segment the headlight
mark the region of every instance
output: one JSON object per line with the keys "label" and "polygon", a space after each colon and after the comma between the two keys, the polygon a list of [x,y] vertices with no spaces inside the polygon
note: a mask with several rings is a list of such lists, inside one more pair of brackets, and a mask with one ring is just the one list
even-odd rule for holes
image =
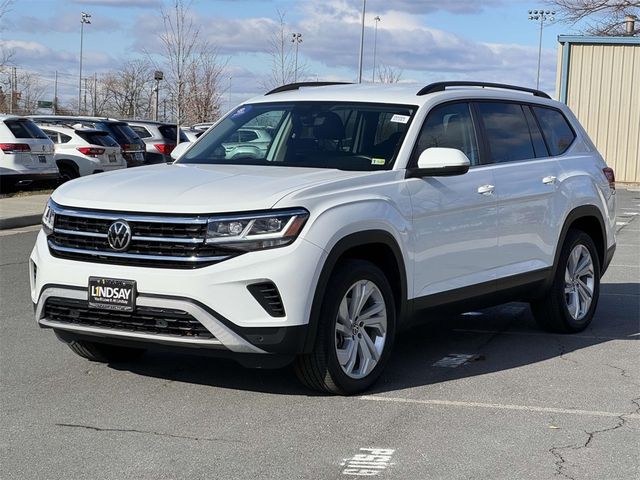
{"label": "headlight", "polygon": [[209,219],[207,231],[207,244],[218,244],[227,248],[249,251],[284,246],[294,242],[310,214],[305,209],[290,209],[260,213],[250,215],[222,216]]}
{"label": "headlight", "polygon": [[54,226],[55,220],[55,213],[52,207],[50,202],[48,202],[44,211],[42,219],[42,223],[43,229],[46,234],[50,234],[53,233]]}

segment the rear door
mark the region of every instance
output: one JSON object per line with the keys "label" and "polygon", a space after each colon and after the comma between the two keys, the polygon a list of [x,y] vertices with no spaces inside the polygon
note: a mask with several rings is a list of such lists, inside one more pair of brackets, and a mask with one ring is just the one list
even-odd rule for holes
{"label": "rear door", "polygon": [[550,155],[530,106],[524,103],[505,101],[482,101],[475,104],[483,133],[487,153],[494,166],[495,189],[498,205],[498,228],[499,266],[496,272],[498,279],[521,274],[543,274],[542,270],[549,268],[553,262],[553,255],[557,240],[557,215],[554,208],[558,190],[557,181],[559,166],[556,158]]}
{"label": "rear door", "polygon": [[481,164],[476,133],[469,104],[464,101],[435,106],[429,113],[420,133],[409,167],[417,166],[417,157],[426,149],[432,147],[456,148],[464,152],[472,164],[467,174],[448,177],[426,177],[407,180],[414,212],[413,221],[415,236],[414,257],[415,261],[414,296],[418,301],[418,307],[436,305],[440,297],[433,294],[449,292],[446,301],[452,301],[457,289],[461,298],[469,296],[469,287],[473,286],[473,296],[493,292],[495,277],[493,273],[498,261],[497,240],[497,203],[493,190],[494,181],[492,167]]}

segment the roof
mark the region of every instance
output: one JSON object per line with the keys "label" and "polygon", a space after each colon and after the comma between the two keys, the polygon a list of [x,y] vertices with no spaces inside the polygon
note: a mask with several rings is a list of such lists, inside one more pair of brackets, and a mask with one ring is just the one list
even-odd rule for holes
{"label": "roof", "polygon": [[558,42],[562,44],[566,43],[575,44],[603,44],[626,45],[624,44],[640,45],[640,36],[600,36],[578,35],[558,35]]}
{"label": "roof", "polygon": [[40,120],[63,121],[67,121],[72,120],[78,122],[110,122],[127,123],[120,120],[112,118],[102,117],[83,116],[67,115],[64,116],[60,115],[32,115],[28,117],[34,120]]}
{"label": "roof", "polygon": [[245,103],[264,103],[296,101],[360,102],[410,105],[419,107],[436,98],[461,98],[473,96],[475,98],[494,98],[519,100],[532,99],[548,104],[549,100],[526,93],[505,89],[470,87],[457,87],[422,95],[417,95],[426,85],[413,83],[384,84],[378,83],[376,84],[346,84],[322,86],[303,86],[297,89],[255,97]]}
{"label": "roof", "polygon": [[118,121],[120,121],[125,122],[131,124],[138,124],[153,125],[162,126],[164,125],[175,126],[175,123],[164,122],[151,120],[146,120],[126,119],[122,119]]}
{"label": "roof", "polygon": [[29,119],[28,117],[20,116],[21,115],[7,114],[0,114],[0,121],[2,121],[10,119],[15,119],[13,120],[20,119],[25,120]]}

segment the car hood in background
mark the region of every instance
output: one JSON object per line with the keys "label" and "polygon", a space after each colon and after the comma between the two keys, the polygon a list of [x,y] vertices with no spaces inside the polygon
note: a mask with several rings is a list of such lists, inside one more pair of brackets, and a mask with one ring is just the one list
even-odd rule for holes
{"label": "car hood in background", "polygon": [[178,165],[160,164],[146,167],[139,167],[83,177],[66,183],[57,189],[52,196],[53,201],[63,206],[104,210],[159,213],[210,213],[269,209],[285,196],[302,188],[360,175],[364,172],[352,172],[327,169],[296,168],[292,167],[188,164]]}

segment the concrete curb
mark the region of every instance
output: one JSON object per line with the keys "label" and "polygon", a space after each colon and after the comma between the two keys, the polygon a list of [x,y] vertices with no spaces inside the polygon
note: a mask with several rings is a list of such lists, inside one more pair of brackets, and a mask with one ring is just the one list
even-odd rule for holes
{"label": "concrete curb", "polygon": [[23,227],[37,225],[41,222],[42,214],[32,214],[34,215],[29,215],[0,219],[0,230],[4,230]]}

